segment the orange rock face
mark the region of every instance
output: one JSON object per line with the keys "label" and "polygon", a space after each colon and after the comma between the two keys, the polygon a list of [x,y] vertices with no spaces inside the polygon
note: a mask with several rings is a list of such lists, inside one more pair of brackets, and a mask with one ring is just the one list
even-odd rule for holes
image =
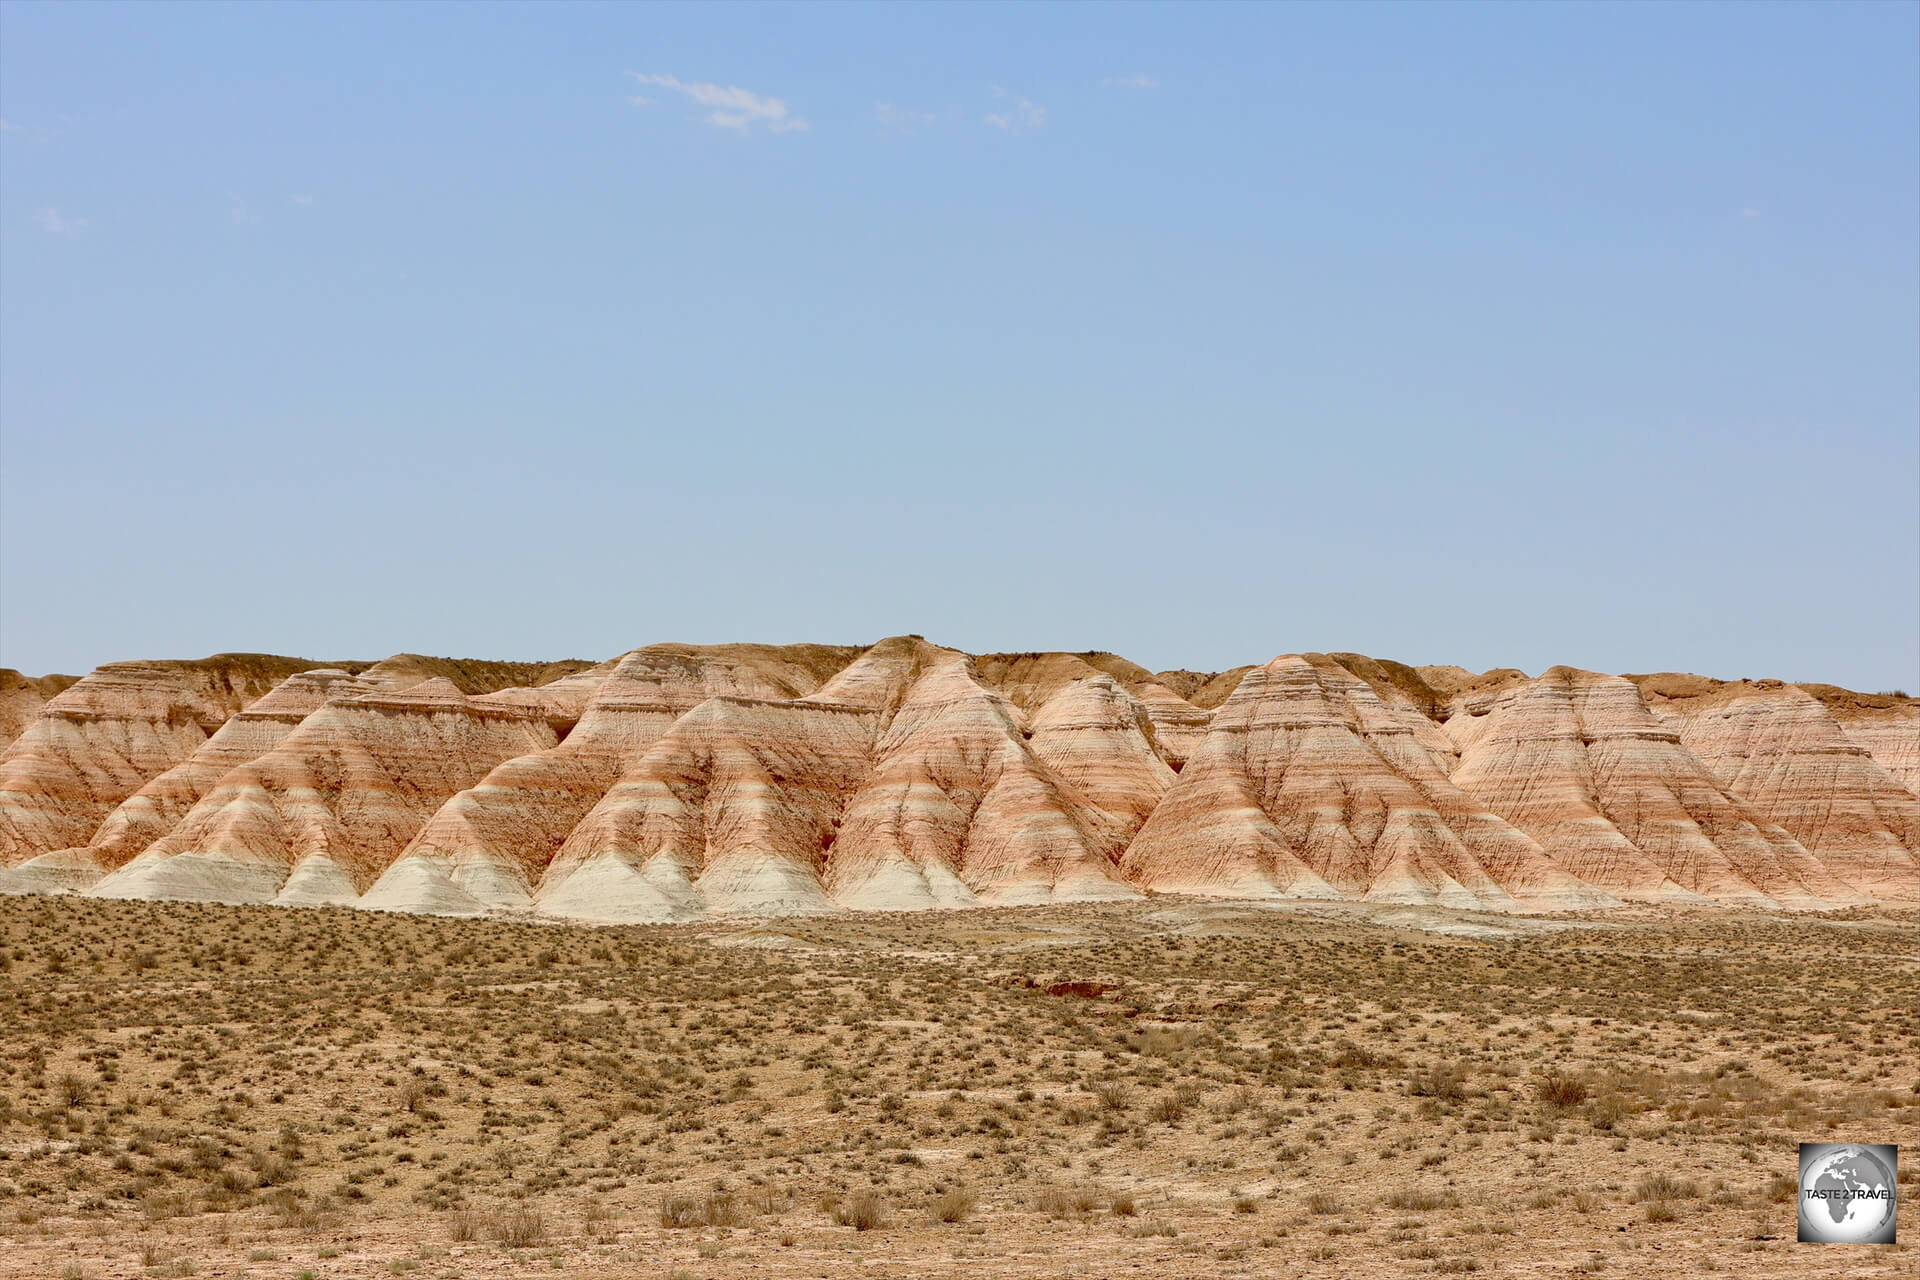
{"label": "orange rock face", "polygon": [[199,662],[113,663],[78,681],[0,675],[0,711],[26,722],[0,758],[0,889],[624,921],[1094,900],[1163,892],[1249,897],[1323,897],[1513,911],[1602,909],[1633,899],[1811,909],[1920,898],[1920,833],[1911,775],[1920,765],[1920,711],[1905,697],[1671,675],[1624,678],[1557,668],[1542,676],[1405,665],[1355,654],[1296,654],[1222,673],[1149,670],[1106,652],[967,655],[911,636],[864,647],[655,644],[606,662],[506,663],[399,656],[368,665],[228,654]]}
{"label": "orange rock face", "polygon": [[52,675],[34,678],[10,668],[0,668],[0,751],[11,744],[35,718],[46,703],[77,681],[76,676]]}
{"label": "orange rock face", "polygon": [[1503,682],[1459,696],[1445,728],[1461,752],[1452,780],[1540,843],[1559,864],[1579,878],[1619,896],[1652,901],[1713,901],[1764,907],[1818,908],[1860,902],[1864,897],[1754,808],[1727,793],[1705,765],[1682,744],[1679,730],[1650,710],[1636,684],[1622,678],[1556,667],[1538,679]]}
{"label": "orange rock face", "polygon": [[1671,698],[1642,682],[1657,713],[1676,713],[1681,743],[1704,763],[1726,790],[1786,832],[1848,884],[1884,901],[1914,901],[1920,892],[1920,812],[1914,798],[1863,746],[1850,739],[1821,702],[1798,687],[1772,682],[1727,684]]}
{"label": "orange rock face", "polygon": [[1152,889],[1239,897],[1296,896],[1425,903],[1471,908],[1608,906],[1615,901],[1556,867],[1537,844],[1454,786],[1412,712],[1384,702],[1369,685],[1329,658],[1285,656],[1245,675],[1215,715],[1208,737],[1130,847],[1124,865],[1131,878]]}
{"label": "orange rock face", "polygon": [[222,655],[197,662],[127,662],[104,666],[52,697],[0,757],[0,865],[13,865],[36,855],[86,844],[101,821],[119,803],[150,780],[185,761],[236,712],[297,671],[321,664],[261,655]]}

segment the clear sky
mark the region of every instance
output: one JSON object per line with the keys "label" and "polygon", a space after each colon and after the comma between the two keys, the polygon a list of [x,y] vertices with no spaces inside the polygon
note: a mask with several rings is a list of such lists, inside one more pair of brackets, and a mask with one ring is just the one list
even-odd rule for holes
{"label": "clear sky", "polygon": [[1355,650],[1416,663],[1700,672],[1920,689],[1920,107],[1915,4],[993,6],[7,4],[0,27],[0,665],[78,672],[105,660],[253,649],[344,659],[408,650],[481,657],[604,657],[653,640],[865,641],[909,630],[969,650],[1109,648],[1154,667],[1218,668],[1296,650]]}

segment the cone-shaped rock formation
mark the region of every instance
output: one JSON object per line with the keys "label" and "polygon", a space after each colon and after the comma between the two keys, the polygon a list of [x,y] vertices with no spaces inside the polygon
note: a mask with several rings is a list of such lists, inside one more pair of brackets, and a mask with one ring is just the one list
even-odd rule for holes
{"label": "cone-shaped rock formation", "polygon": [[1539,677],[1309,652],[1219,673],[1149,670],[1108,652],[969,655],[907,635],[866,647],[654,644],[606,662],[514,663],[399,655],[377,663],[321,663],[256,655],[110,664],[79,680],[0,673],[0,731],[18,732],[0,753],[0,890],[625,921],[1098,900],[1151,893],[1334,898],[1514,911],[1607,909],[1628,900],[1811,910],[1920,900],[1920,704],[1902,695],[1679,675],[1616,677],[1558,667]]}

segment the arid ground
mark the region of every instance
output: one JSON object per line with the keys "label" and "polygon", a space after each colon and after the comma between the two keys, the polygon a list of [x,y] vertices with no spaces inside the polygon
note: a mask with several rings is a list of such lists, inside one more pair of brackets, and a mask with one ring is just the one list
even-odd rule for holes
{"label": "arid ground", "polygon": [[0,897],[0,1275],[32,1277],[934,1276],[1610,1275],[1909,1276],[1916,1270],[1915,1153],[1904,1161],[1900,1246],[1802,1246],[1794,1241],[1797,1142],[1920,1140],[1915,913],[1881,908],[1818,916],[1637,909],[1573,918],[1522,918],[1325,902],[1278,907],[1158,897],[1143,903],[597,929],[383,913]]}

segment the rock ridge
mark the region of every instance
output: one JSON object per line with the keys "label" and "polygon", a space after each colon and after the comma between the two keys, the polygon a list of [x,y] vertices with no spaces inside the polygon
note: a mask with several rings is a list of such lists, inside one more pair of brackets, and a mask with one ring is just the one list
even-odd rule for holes
{"label": "rock ridge", "polygon": [[109,664],[81,677],[0,678],[0,890],[622,922],[1102,900],[1171,893],[1254,899],[1326,898],[1516,912],[1608,910],[1633,901],[1817,912],[1920,899],[1920,701],[1777,680],[1726,681],[1682,673],[1618,676],[1558,666],[1539,674],[1414,665],[1352,653],[1292,653],[1223,672],[1148,669],[1107,651],[968,654],[910,635],[862,646],[654,643],[604,661],[506,662],[399,654],[381,661],[323,662],[256,654]]}

